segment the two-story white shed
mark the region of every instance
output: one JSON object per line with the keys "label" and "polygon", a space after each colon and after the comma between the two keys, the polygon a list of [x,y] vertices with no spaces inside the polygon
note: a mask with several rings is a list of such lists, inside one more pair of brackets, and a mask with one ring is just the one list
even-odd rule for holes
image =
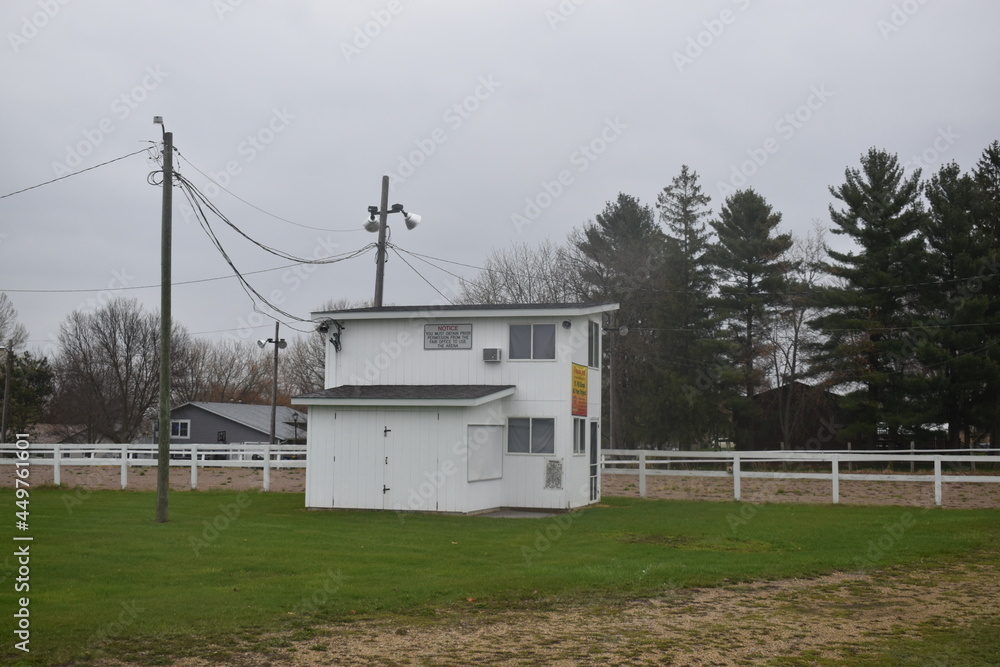
{"label": "two-story white shed", "polygon": [[326,390],[292,398],[294,404],[309,406],[306,506],[313,508],[351,508],[470,513],[499,508],[570,509],[596,502],[600,497],[601,334],[603,314],[617,309],[617,304],[482,305],[366,308],[314,313],[327,335]]}

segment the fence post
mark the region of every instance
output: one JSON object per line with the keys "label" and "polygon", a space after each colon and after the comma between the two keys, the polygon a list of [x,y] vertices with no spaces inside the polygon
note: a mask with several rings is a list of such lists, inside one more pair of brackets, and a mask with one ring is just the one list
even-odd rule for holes
{"label": "fence post", "polygon": [[[910,445],[910,452],[911,456],[915,456],[915,441],[911,440]],[[910,472],[911,474],[915,472],[915,460],[911,459],[910,464]]]}
{"label": "fence post", "polygon": [[191,448],[191,490],[197,490],[198,476],[197,453],[197,445],[192,443]]}
{"label": "fence post", "polygon": [[61,455],[60,449],[58,443],[53,445],[53,458],[54,462],[53,475],[53,482],[55,486],[61,486],[61,461],[60,463]]}
{"label": "fence post", "polygon": [[941,459],[940,455],[934,455],[934,481],[935,505],[939,507],[942,505],[942,487],[941,464]]}
{"label": "fence post", "polygon": [[646,454],[645,450],[640,450],[638,458],[639,478],[639,489],[640,497],[645,498],[646,496]]}
{"label": "fence post", "polygon": [[[848,472],[853,472],[853,461],[848,460]],[[852,452],[852,446],[851,442],[847,442],[847,448],[848,452]]]}
{"label": "fence post", "polygon": [[741,500],[741,478],[740,459],[738,455],[734,453],[732,466],[734,490],[734,498],[737,502]]}
{"label": "fence post", "polygon": [[263,480],[263,491],[268,492],[270,489],[270,459],[271,455],[270,444],[264,446]]}
{"label": "fence post", "polygon": [[128,467],[128,445],[126,444],[121,447],[120,485],[122,490],[126,489],[128,475],[127,471]]}
{"label": "fence post", "polygon": [[833,455],[831,462],[832,490],[833,500],[831,501],[835,504],[839,504],[840,497],[839,492],[839,455]]}

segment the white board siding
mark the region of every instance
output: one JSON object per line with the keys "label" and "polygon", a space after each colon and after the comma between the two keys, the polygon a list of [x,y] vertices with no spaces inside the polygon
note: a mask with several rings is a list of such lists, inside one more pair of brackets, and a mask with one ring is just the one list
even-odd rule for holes
{"label": "white board siding", "polygon": [[[584,316],[467,317],[452,311],[443,317],[347,319],[341,336],[342,350],[337,352],[328,344],[326,387],[360,385],[512,385],[516,388],[511,396],[474,407],[356,407],[312,405],[309,435],[310,469],[307,473],[307,506],[457,512],[473,512],[500,507],[565,509],[590,504],[589,456],[573,454],[573,417],[571,413],[572,364],[588,364],[588,322],[600,320],[600,313]],[[477,424],[507,425],[508,417],[547,417],[555,419],[555,452],[550,455],[508,455],[504,446],[501,478],[468,482],[468,425]],[[509,360],[509,328],[510,324],[553,323],[556,331],[556,360]],[[472,324],[472,350],[424,349],[423,325],[437,323]],[[601,414],[600,369],[588,370],[588,422]],[[562,489],[545,489],[546,460],[560,459],[563,472]],[[483,362],[484,348],[501,348],[500,363]],[[560,325],[565,318],[573,323],[568,329]],[[587,449],[600,444],[590,442],[589,425]]]}

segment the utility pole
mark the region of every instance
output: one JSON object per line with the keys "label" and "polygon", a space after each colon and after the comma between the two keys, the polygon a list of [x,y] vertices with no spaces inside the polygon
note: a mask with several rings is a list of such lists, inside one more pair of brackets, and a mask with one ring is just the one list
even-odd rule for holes
{"label": "utility pole", "polygon": [[6,361],[2,413],[2,420],[0,420],[0,442],[6,442],[7,424],[8,413],[10,384],[12,372],[12,367],[14,347],[13,340],[10,340],[5,348],[0,347],[0,349],[6,349]]}
{"label": "utility pole", "polygon": [[276,411],[278,372],[279,336],[279,322],[275,321],[274,351],[274,360],[271,404],[270,427],[270,445],[276,444]]}
{"label": "utility pole", "polygon": [[384,267],[386,259],[386,243],[389,187],[389,175],[384,175],[382,179],[381,200],[379,211],[379,223],[376,262],[377,262],[374,304],[376,308],[382,307],[383,299]]}
{"label": "utility pole", "polygon": [[[171,387],[171,294],[172,194],[173,173],[172,158],[173,144],[172,133],[164,131],[161,237],[161,291],[160,332],[159,404],[156,523],[168,522],[168,501],[171,429],[170,399]],[[162,118],[156,117],[153,121],[162,125]]]}

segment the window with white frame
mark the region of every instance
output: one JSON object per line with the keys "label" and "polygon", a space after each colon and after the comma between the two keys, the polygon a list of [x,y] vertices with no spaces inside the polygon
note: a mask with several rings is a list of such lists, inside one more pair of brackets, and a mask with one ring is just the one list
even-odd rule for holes
{"label": "window with white frame", "polygon": [[185,439],[190,438],[190,420],[171,420],[171,437]]}
{"label": "window with white frame", "polygon": [[508,418],[508,440],[507,453],[512,454],[554,454],[555,419],[551,418]]}
{"label": "window with white frame", "polygon": [[555,358],[555,324],[526,324],[522,325],[510,325],[509,342],[509,359],[515,359],[551,360]]}
{"label": "window with white frame", "polygon": [[588,366],[594,368],[599,368],[601,365],[600,344],[601,338],[601,325],[597,322],[589,321],[588,350]]}
{"label": "window with white frame", "polygon": [[587,432],[586,419],[582,418],[574,418],[573,432],[574,436],[573,450],[574,454],[586,454],[586,434]]}

